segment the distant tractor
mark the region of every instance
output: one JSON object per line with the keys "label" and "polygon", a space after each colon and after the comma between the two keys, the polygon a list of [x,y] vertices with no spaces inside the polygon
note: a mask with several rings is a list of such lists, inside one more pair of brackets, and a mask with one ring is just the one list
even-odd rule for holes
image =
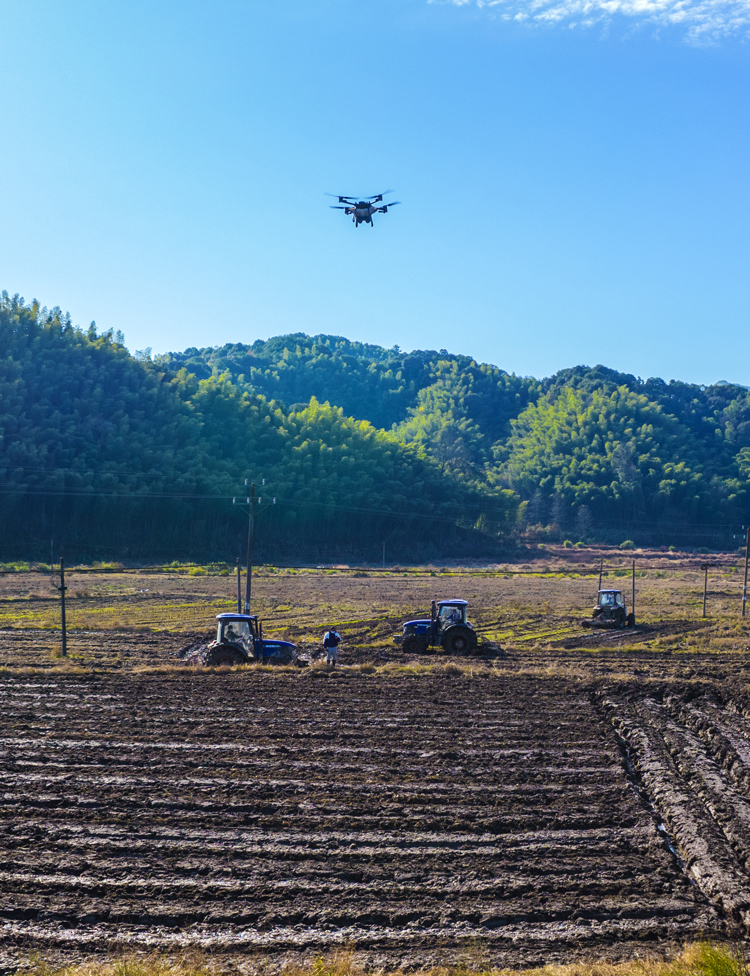
{"label": "distant tractor", "polygon": [[289,664],[297,661],[297,648],[295,644],[277,639],[267,639],[263,637],[262,626],[257,616],[237,613],[223,613],[216,616],[218,623],[216,639],[208,644],[203,640],[180,650],[179,656],[188,662],[205,666],[231,666],[250,663]]}
{"label": "distant tractor", "polygon": [[635,616],[634,612],[628,613],[622,591],[614,589],[598,590],[597,603],[593,610],[592,617],[590,624],[594,626],[613,626],[618,628],[635,626]]}
{"label": "distant tractor", "polygon": [[464,654],[473,652],[478,647],[478,637],[474,628],[467,620],[467,601],[459,599],[432,601],[430,618],[410,620],[403,624],[403,633],[394,638],[395,643],[400,644],[404,653],[422,653],[431,648],[442,647],[445,651],[455,654]]}

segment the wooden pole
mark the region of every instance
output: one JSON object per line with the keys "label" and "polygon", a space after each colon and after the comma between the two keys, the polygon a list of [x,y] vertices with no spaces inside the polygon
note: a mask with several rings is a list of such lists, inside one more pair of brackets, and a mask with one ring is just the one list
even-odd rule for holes
{"label": "wooden pole", "polygon": [[704,570],[704,581],[703,600],[703,604],[702,617],[705,618],[706,616],[707,587],[708,564],[704,564],[703,568]]}
{"label": "wooden pole", "polygon": [[65,594],[66,590],[64,574],[64,558],[60,559],[60,578],[61,582],[59,587],[61,594],[61,619],[62,641],[62,656],[66,658],[67,654],[66,617],[66,613]]}
{"label": "wooden pole", "polygon": [[744,580],[742,600],[742,617],[745,617],[746,613],[747,586],[748,574],[748,560],[750,553],[750,526],[748,526],[746,533],[746,544],[745,563]]}
{"label": "wooden pole", "polygon": [[603,557],[600,561],[599,579],[598,586],[598,590],[601,590],[603,571]]}
{"label": "wooden pole", "polygon": [[241,569],[240,558],[237,556],[236,565],[237,587],[237,613],[242,613],[241,575]]}
{"label": "wooden pole", "polygon": [[255,506],[255,491],[256,487],[254,483],[251,486],[247,548],[246,588],[244,613],[249,614],[251,606],[252,568],[252,552],[254,528]]}
{"label": "wooden pole", "polygon": [[632,564],[632,599],[631,612],[633,615],[633,620],[635,617],[636,592],[635,585],[635,559],[633,559]]}

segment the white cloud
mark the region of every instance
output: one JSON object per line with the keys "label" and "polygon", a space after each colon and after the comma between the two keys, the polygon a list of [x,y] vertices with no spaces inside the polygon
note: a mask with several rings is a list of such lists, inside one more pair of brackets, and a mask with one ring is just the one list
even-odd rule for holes
{"label": "white cloud", "polygon": [[750,37],[750,0],[427,0],[428,3],[446,3],[456,6],[474,6],[486,9],[498,18],[520,22],[552,25],[564,24],[570,28],[614,25],[617,21],[630,26],[673,27],[692,43],[713,43],[731,36]]}

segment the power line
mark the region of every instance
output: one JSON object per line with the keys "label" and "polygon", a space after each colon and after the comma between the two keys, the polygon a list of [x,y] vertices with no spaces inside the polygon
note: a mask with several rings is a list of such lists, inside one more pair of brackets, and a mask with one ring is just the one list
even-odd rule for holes
{"label": "power line", "polygon": [[[0,487],[0,495],[20,495],[54,497],[76,497],[117,499],[121,498],[146,499],[152,498],[230,501],[235,495],[206,492],[128,491],[121,490],[63,489],[42,486],[10,485],[4,487]],[[595,518],[596,528],[635,529],[648,527],[661,528],[665,527],[682,529],[689,527],[705,530],[715,528],[733,532],[744,532],[744,522],[706,522],[686,521],[678,515],[660,519],[644,519],[623,517],[610,519]],[[349,506],[335,505],[335,510],[356,513],[368,513],[398,515],[396,511],[365,506]],[[331,507],[331,503],[323,501],[294,500],[282,504],[287,508]],[[362,496],[362,491],[337,488],[330,493],[334,496]],[[452,521],[454,517],[444,516],[429,516],[415,512],[411,517]],[[488,513],[483,509],[477,509],[476,519]],[[285,484],[295,490],[294,482],[281,482],[282,488]],[[491,520],[493,524],[504,525],[502,521]],[[304,486],[297,486],[297,490],[305,491]],[[456,514],[455,519],[459,520],[461,516]],[[63,469],[75,474],[71,469]]]}
{"label": "power line", "polygon": [[[506,522],[488,517],[486,511],[478,510],[475,515],[431,515],[420,512],[413,512],[363,506],[347,506],[329,502],[301,500],[302,501],[280,501],[279,508],[290,509],[322,509],[326,511],[357,514],[373,514],[385,517],[415,519],[447,523],[476,522],[484,517],[485,526],[506,527]],[[36,497],[106,498],[112,500],[127,498],[140,500],[159,499],[183,499],[229,501],[236,496],[207,493],[94,491],[80,490],[55,490],[40,488],[30,489],[24,486],[12,488],[0,488],[0,495],[18,495]],[[596,529],[631,531],[646,528],[666,528],[678,531],[683,534],[686,529],[695,530],[692,534],[709,533],[715,529],[730,534],[736,534],[741,528],[741,523],[687,522],[677,516],[660,520],[613,519],[607,520],[595,519]],[[353,492],[341,491],[336,494],[356,494]]]}
{"label": "power line", "polygon": [[[104,498],[115,500],[122,498],[146,499],[196,499],[220,501],[228,501],[237,496],[212,494],[153,492],[112,492],[77,490],[58,491],[39,488],[33,490],[19,485],[17,488],[0,488],[0,495],[17,495],[36,497],[47,497]],[[433,521],[456,522],[463,517],[459,514],[452,516],[429,515],[417,512],[408,512],[359,506],[342,506],[323,501],[304,501],[282,502],[279,507],[290,509],[318,508],[333,512],[347,512],[355,514],[367,513],[390,517],[413,518]],[[484,513],[479,512],[476,516],[477,520]]]}

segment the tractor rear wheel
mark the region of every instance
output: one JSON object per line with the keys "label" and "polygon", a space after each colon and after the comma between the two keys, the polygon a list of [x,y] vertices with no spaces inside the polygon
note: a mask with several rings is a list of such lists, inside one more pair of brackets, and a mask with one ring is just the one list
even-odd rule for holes
{"label": "tractor rear wheel", "polygon": [[449,653],[460,655],[468,653],[476,647],[476,634],[469,628],[462,626],[455,626],[450,628],[443,636],[441,640],[441,646]]}
{"label": "tractor rear wheel", "polygon": [[230,667],[246,663],[246,659],[242,653],[236,649],[225,645],[220,645],[209,649],[205,657],[205,666],[217,667],[228,666]]}

